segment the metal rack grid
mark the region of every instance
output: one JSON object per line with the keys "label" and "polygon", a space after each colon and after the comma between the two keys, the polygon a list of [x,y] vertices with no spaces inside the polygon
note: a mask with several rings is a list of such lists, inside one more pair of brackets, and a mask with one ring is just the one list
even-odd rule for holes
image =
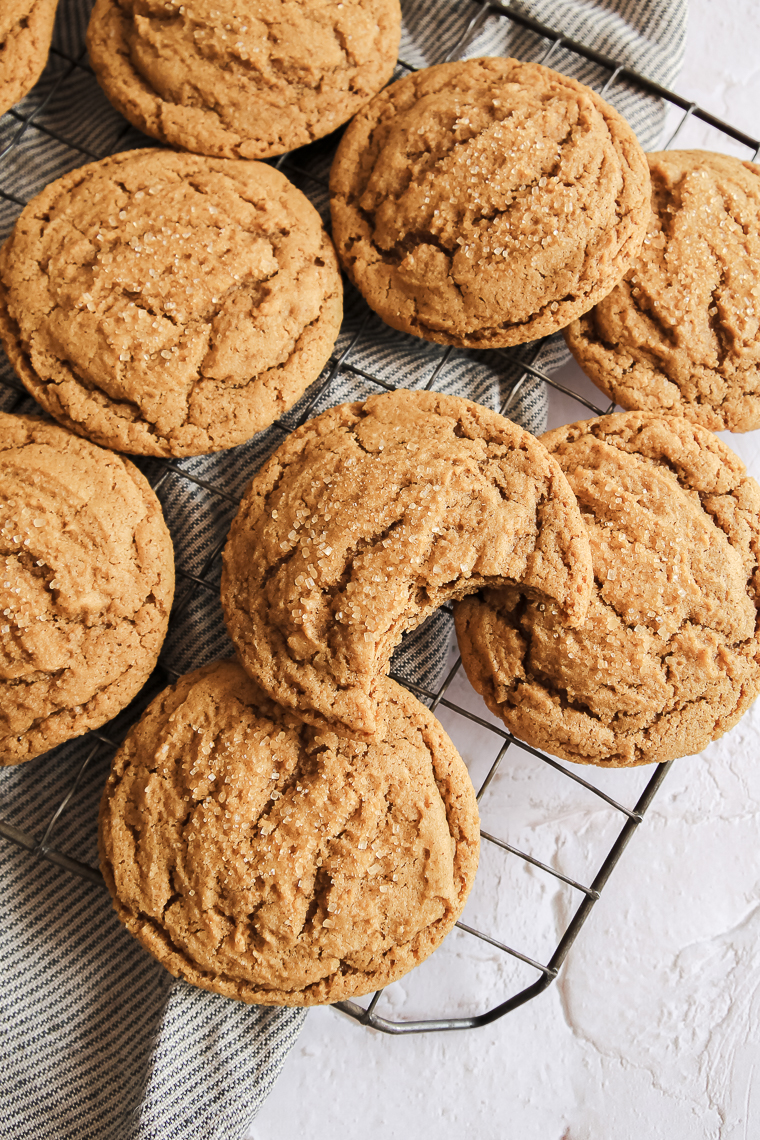
{"label": "metal rack grid", "polygon": [[[475,726],[490,742],[477,800],[485,805],[511,747],[595,798],[612,812],[618,827],[611,845],[601,841],[597,867],[588,884],[568,875],[490,830],[481,831],[485,849],[501,852],[563,888],[575,901],[555,949],[541,960],[508,944],[488,931],[461,920],[456,927],[474,945],[481,944],[527,967],[537,979],[516,988],[483,1011],[461,1016],[420,1017],[394,1020],[377,1012],[382,990],[364,1004],[347,1000],[336,1008],[365,1024],[390,1034],[473,1027],[487,1024],[535,997],[551,984],[625,848],[666,775],[669,765],[658,765],[631,808],[560,762],[518,741],[484,712],[482,717],[448,695],[462,681],[459,658],[435,691],[419,687],[402,674],[395,676],[451,726]],[[24,202],[6,175],[10,159],[38,131],[59,148],[66,169],[147,141],[107,108],[93,135],[87,128],[90,105],[83,98],[96,90],[84,47],[84,25],[59,18],[50,62],[36,91],[5,117],[0,144],[0,222],[7,233]],[[460,58],[488,19],[506,20],[534,34],[540,49],[534,58],[562,70],[561,53],[566,52],[602,67],[607,76],[598,89],[607,98],[617,83],[661,99],[681,114],[666,146],[670,146],[690,117],[703,121],[757,156],[760,143],[620,63],[566,37],[517,10],[500,3],[466,1],[473,14],[441,59]],[[0,835],[28,852],[104,888],[99,869],[54,845],[69,807],[97,766],[105,767],[127,729],[154,695],[182,672],[166,651],[141,699],[104,731],[89,733],[85,750],[66,745],[57,750],[68,766],[69,789],[35,834],[0,819]],[[266,433],[268,452],[318,408],[340,401],[340,377],[346,375],[366,383],[368,392],[397,386],[366,364],[367,350],[376,338],[390,335],[357,297],[351,298],[337,350],[318,381],[296,407]],[[192,461],[148,461],[140,464],[159,496],[168,488],[209,496],[212,515],[225,524],[235,511],[243,485],[212,462],[198,465]],[[218,598],[218,578],[225,526],[201,566],[190,556],[176,564],[178,587],[167,643],[185,614]],[[531,345],[497,353],[503,378],[502,411],[508,414],[529,376],[544,380],[552,391],[580,405],[579,416],[608,412],[579,393],[557,382],[534,366],[538,349]],[[326,179],[335,142],[329,139],[279,159],[276,164],[324,210],[327,198]],[[445,384],[447,366],[457,351],[420,344],[415,347],[413,387],[430,389]],[[0,395],[7,410],[29,411],[32,403],[8,367],[0,376]],[[66,100],[79,89],[83,101],[71,107]],[[68,103],[59,117],[47,114],[59,104]],[[397,76],[414,69],[400,60]],[[101,896],[93,896],[93,907],[101,905]],[[495,994],[480,995],[489,1004]]]}

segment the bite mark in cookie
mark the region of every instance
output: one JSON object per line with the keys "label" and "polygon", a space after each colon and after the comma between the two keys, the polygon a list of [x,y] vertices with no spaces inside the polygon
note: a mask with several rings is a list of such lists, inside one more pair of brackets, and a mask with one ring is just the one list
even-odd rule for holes
{"label": "bite mark in cookie", "polygon": [[482,406],[457,397],[401,390],[328,410],[292,434],[255,477],[244,495],[224,552],[222,598],[228,629],[247,671],[275,699],[308,722],[362,737],[375,732],[376,685],[404,631],[415,627],[440,605],[490,584],[518,582],[554,600],[573,625],[583,620],[591,587],[590,555],[585,530],[566,479],[540,443],[516,425]]}

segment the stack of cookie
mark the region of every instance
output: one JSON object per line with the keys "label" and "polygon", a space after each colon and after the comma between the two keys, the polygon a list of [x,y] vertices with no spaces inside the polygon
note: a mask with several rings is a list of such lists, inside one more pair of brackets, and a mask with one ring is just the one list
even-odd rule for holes
{"label": "stack of cookie", "polygon": [[608,396],[641,413],[576,424],[543,437],[576,492],[591,546],[595,584],[587,620],[580,630],[568,626],[559,607],[527,584],[483,591],[454,605],[464,668],[491,708],[518,737],[565,758],[615,767],[664,760],[699,751],[738,720],[760,690],[757,589],[760,493],[733,452],[702,428],[744,430],[760,426],[760,169],[753,164],[697,151],[643,155],[626,123],[593,92],[540,66],[508,60],[472,60],[428,69],[390,86],[356,116],[340,144],[331,175],[333,232],[344,268],[372,307],[393,327],[438,342],[467,347],[505,347],[562,329],[576,358]]}
{"label": "stack of cookie", "polygon": [[533,437],[497,414],[461,398],[401,390],[331,409],[294,432],[251,481],[231,530],[224,556],[221,600],[240,663],[222,663],[185,678],[155,704],[116,757],[101,808],[101,861],[120,916],[137,938],[174,972],[198,984],[251,1002],[309,1005],[367,992],[399,977],[438,945],[462,911],[477,865],[479,838],[475,794],[464,765],[431,713],[385,676],[394,645],[445,600],[518,581],[553,602],[569,623],[583,621],[591,588],[590,554],[578,508],[561,469]]}
{"label": "stack of cookie", "polygon": [[222,598],[228,629],[245,668],[273,698],[315,726],[366,740],[375,732],[377,712],[375,688],[404,632],[415,627],[439,606],[490,585],[519,582],[550,600],[565,621],[578,626],[585,617],[591,585],[591,563],[588,543],[575,499],[558,465],[531,435],[496,413],[462,398],[400,390],[329,410],[293,433],[251,481],[232,526],[224,556]]}
{"label": "stack of cookie", "polygon": [[[112,101],[145,132],[186,152],[139,149],[86,166],[51,185],[25,209],[0,256],[0,336],[22,381],[62,428],[20,419],[7,423],[6,464],[24,464],[5,524],[7,678],[32,697],[9,721],[5,762],[16,762],[105,720],[130,699],[157,657],[171,600],[171,548],[157,507],[128,462],[102,448],[165,457],[203,454],[242,443],[289,409],[324,368],[341,324],[341,283],[335,251],[311,205],[275,168],[254,161],[322,136],[353,115],[330,175],[334,237],[345,272],[391,327],[462,348],[510,347],[561,330],[606,391],[628,393],[642,374],[648,407],[718,406],[732,426],[752,426],[755,361],[756,167],[644,154],[623,118],[585,86],[538,65],[488,58],[430,68],[377,93],[396,61],[398,3],[263,4],[243,19],[231,4],[97,0],[88,37],[93,66]],[[695,752],[736,721],[760,689],[760,491],[731,453],[684,408],[695,422],[646,409],[570,426],[538,440],[495,413],[462,398],[402,389],[327,411],[293,433],[250,482],[225,548],[221,600],[238,659],[205,666],[159,695],[116,755],[101,806],[102,870],[124,924],[175,975],[248,1003],[309,1004],[360,995],[398,978],[438,946],[461,912],[477,868],[479,836],[475,794],[462,761],[431,713],[386,677],[393,648],[443,602],[453,603],[464,664],[474,685],[516,736],[569,759],[620,767]],[[685,313],[701,331],[699,368],[691,366],[674,332]]]}

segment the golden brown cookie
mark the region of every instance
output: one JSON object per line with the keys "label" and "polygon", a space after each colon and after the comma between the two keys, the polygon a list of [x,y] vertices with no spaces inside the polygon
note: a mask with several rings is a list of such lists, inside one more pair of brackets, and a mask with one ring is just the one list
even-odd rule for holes
{"label": "golden brown cookie", "polygon": [[396,62],[400,33],[399,0],[266,0],[242,5],[235,0],[169,0],[97,0],[87,33],[91,64],[110,101],[135,125],[160,141],[197,153],[220,157],[258,159],[284,152],[330,133],[363,106],[389,80]]}
{"label": "golden brown cookie", "polygon": [[567,480],[539,442],[518,426],[472,401],[431,392],[399,390],[330,409],[292,434],[253,479],[244,496],[224,552],[222,598],[228,629],[246,670],[272,698],[310,723],[361,738],[376,732],[377,685],[404,631],[415,627],[444,602],[488,585],[519,582],[551,599],[573,625],[583,621],[591,588],[591,563],[585,530]]}
{"label": "golden brown cookie", "polygon": [[439,65],[408,76],[383,91],[354,119],[342,139],[330,174],[333,235],[345,270],[371,306],[394,328],[441,343],[480,348],[514,345],[555,332],[593,306],[620,279],[640,249],[649,213],[649,182],[645,156],[626,121],[586,86],[539,65],[507,59],[486,58]]}
{"label": "golden brown cookie", "polygon": [[365,745],[310,728],[266,698],[235,661],[217,662],[185,677],[155,700],[117,753],[102,801],[100,817],[101,865],[119,917],[133,935],[173,974],[201,987],[254,1004],[301,1005],[334,1002],[385,986],[418,964],[438,946],[461,913],[478,864],[479,828],[475,796],[465,765],[436,720],[415,698],[388,679],[382,679],[377,738]]}
{"label": "golden brown cookie", "polygon": [[0,413],[0,748],[0,765],[25,761],[112,718],[132,700],[154,667],[165,635],[174,589],[173,549],[158,501],[148,483],[132,463],[41,419]]}
{"label": "golden brown cookie", "polygon": [[47,62],[58,0],[3,0],[0,10],[0,116],[30,91],[37,81]]}
{"label": "golden brown cookie", "polygon": [[215,451],[241,443],[286,411],[318,376],[332,349],[342,315],[342,289],[334,250],[311,203],[281,174],[265,164],[183,155],[161,150],[139,150],[120,154],[80,168],[51,184],[26,207],[0,254],[0,336],[13,365],[30,392],[59,422],[103,445],[138,454],[177,456]]}
{"label": "golden brown cookie", "polygon": [[456,629],[467,675],[495,714],[522,740],[566,759],[615,767],[663,761],[700,751],[739,720],[760,690],[759,592],[760,489],[731,450],[709,432],[681,418],[630,411],[559,428],[541,438],[566,473],[578,500],[592,547],[595,586],[585,626],[571,631],[559,624],[557,608],[515,591],[488,591],[455,606]]}
{"label": "golden brown cookie", "polygon": [[745,431],[760,427],[760,166],[728,156],[701,151],[669,151],[649,155],[652,180],[652,208],[649,229],[639,257],[623,279],[594,309],[565,330],[566,342],[583,369],[609,397],[625,408],[672,412],[713,430]]}

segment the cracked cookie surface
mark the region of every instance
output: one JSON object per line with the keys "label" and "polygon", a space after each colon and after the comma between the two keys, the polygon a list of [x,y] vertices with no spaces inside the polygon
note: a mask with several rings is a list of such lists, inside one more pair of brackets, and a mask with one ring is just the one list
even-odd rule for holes
{"label": "cracked cookie surface", "polygon": [[534,437],[496,413],[465,399],[429,392],[400,390],[331,409],[298,429],[269,460],[247,488],[224,550],[222,597],[226,622],[244,667],[273,698],[308,722],[364,738],[376,729],[377,683],[402,635],[448,600],[460,597],[490,583],[519,582],[555,600],[570,622],[582,622],[592,584],[589,542],[572,493],[560,469]]}
{"label": "cracked cookie surface", "polygon": [[746,431],[760,427],[760,166],[728,156],[702,151],[668,151],[648,155],[652,180],[652,206],[649,227],[640,255],[622,281],[594,309],[564,331],[567,344],[592,381],[620,406],[681,415],[711,430]]}
{"label": "cracked cookie surface", "polygon": [[102,869],[117,912],[129,931],[172,973],[196,985],[254,1004],[305,1005],[337,1001],[379,988],[402,976],[437,947],[461,913],[476,871],[479,849],[479,823],[474,791],[464,764],[433,715],[405,690],[383,678],[377,738],[365,745],[310,728],[269,700],[234,661],[222,661],[189,674],[155,700],[116,754],[101,804],[99,837]]}
{"label": "cracked cookie surface", "polygon": [[30,91],[37,81],[47,62],[58,0],[3,0],[0,16],[0,116]]}
{"label": "cracked cookie surface", "polygon": [[302,146],[335,130],[365,104],[390,78],[396,62],[400,33],[399,0],[260,0],[254,5],[232,0],[170,0],[97,0],[87,33],[91,64],[109,99],[134,125],[165,143],[198,153],[221,157],[259,159]]}
{"label": "cracked cookie surface", "polygon": [[211,452],[242,443],[286,411],[319,374],[330,354],[342,317],[342,288],[334,249],[313,206],[282,174],[265,164],[194,156],[154,149],[130,151],[81,168],[52,183],[24,209],[0,254],[0,335],[12,364],[32,395],[60,422],[100,444],[136,454],[178,456]]}
{"label": "cracked cookie surface", "polygon": [[0,413],[0,754],[0,764],[9,765],[29,759],[112,718],[134,698],[155,665],[165,635],[174,591],[173,549],[158,501],[147,481],[131,462],[39,418]]}
{"label": "cracked cookie surface", "polygon": [[710,432],[679,417],[631,411],[556,429],[541,438],[566,473],[577,498],[591,542],[595,584],[585,625],[573,632],[559,625],[552,606],[540,604],[516,591],[487,591],[454,607],[457,634],[467,674],[492,711],[521,739],[568,760],[616,767],[667,760],[700,751],[734,724],[760,692],[759,598],[760,488],[736,455]]}
{"label": "cracked cookie surface", "polygon": [[342,139],[330,174],[333,236],[345,270],[371,306],[393,327],[433,341],[477,348],[504,347],[554,333],[587,310],[620,279],[640,249],[649,213],[649,179],[645,156],[626,121],[587,87],[540,65],[486,58],[434,66],[398,81],[381,93],[354,119]]}

